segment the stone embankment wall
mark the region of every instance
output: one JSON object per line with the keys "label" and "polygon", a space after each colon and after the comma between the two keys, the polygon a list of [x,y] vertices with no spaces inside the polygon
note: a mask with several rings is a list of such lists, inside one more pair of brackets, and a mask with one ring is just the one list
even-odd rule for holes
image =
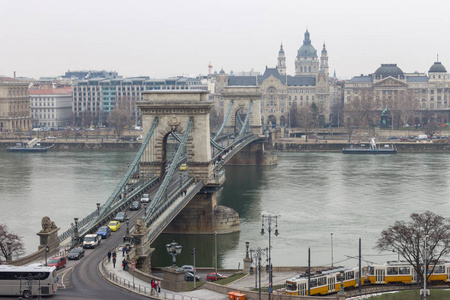
{"label": "stone embankment wall", "polygon": [[[48,147],[53,146],[49,151],[56,151],[63,150],[76,151],[80,150],[85,151],[85,150],[122,151],[136,151],[140,148],[141,144],[140,142],[122,142],[110,141],[106,142],[96,141],[77,141],[79,142],[71,141],[64,142],[62,141],[56,141],[55,143],[47,142],[41,142],[42,146]],[[15,146],[17,141],[0,141],[0,150],[5,150],[9,147]]]}
{"label": "stone embankment wall", "polygon": [[[327,143],[323,141],[317,142],[291,142],[286,140],[284,141],[276,141],[274,144],[274,150],[282,152],[341,152],[343,148],[349,147],[352,143],[344,142],[333,142]],[[443,153],[450,152],[450,141],[443,142],[417,142],[408,142],[386,143],[380,143],[380,148],[385,146],[383,144],[395,145],[397,148],[399,153],[420,153],[418,152]],[[361,143],[355,143],[358,145]]]}

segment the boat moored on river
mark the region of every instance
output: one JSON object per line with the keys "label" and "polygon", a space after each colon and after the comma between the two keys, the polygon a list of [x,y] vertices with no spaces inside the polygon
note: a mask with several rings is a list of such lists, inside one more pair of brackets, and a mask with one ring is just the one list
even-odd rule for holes
{"label": "boat moored on river", "polygon": [[8,152],[45,152],[52,147],[54,146],[52,145],[48,147],[45,147],[40,144],[40,140],[36,138],[34,138],[34,139],[28,142],[19,142],[14,146],[6,148]]}
{"label": "boat moored on river", "polygon": [[342,150],[343,154],[395,154],[397,153],[397,149],[393,144],[389,145],[387,144],[382,147],[377,146],[376,141],[375,143],[375,138],[371,138],[370,140],[369,138],[369,144],[367,147],[364,143],[356,145],[351,145],[350,148],[345,148]]}

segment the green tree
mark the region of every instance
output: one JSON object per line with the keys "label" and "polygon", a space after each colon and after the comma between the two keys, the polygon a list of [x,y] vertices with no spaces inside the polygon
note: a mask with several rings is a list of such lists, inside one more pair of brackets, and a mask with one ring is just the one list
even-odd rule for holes
{"label": "green tree", "polygon": [[[375,248],[381,251],[396,251],[414,268],[417,274],[417,278],[423,282],[423,278],[424,272],[422,267],[425,262],[429,277],[438,262],[450,253],[450,219],[437,215],[429,211],[420,214],[416,213],[410,215],[412,221],[397,221],[387,229],[382,231],[381,237],[377,242]],[[425,248],[427,246],[427,256],[424,258]]]}

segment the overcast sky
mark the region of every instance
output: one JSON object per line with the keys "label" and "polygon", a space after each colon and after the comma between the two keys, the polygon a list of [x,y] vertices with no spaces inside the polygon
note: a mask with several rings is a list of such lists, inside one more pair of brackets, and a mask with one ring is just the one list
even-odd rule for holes
{"label": "overcast sky", "polygon": [[265,67],[275,67],[280,44],[284,45],[288,74],[294,75],[294,63],[298,48],[302,45],[305,29],[309,30],[312,43],[319,55],[324,41],[328,50],[330,74],[335,70],[339,79],[350,78],[355,75],[372,73],[383,63],[396,63],[405,72],[427,72],[439,53],[439,59],[448,70],[450,66],[450,1],[387,0],[369,1],[356,0],[352,1],[256,0],[197,1],[161,0],[130,0],[126,1],[104,0],[38,0],[0,0],[0,74],[13,76],[13,71],[24,77],[58,76],[69,70],[114,70],[126,77],[145,75],[154,78],[162,78],[170,76],[207,74],[209,61],[213,66],[213,71],[251,71],[264,72]]}

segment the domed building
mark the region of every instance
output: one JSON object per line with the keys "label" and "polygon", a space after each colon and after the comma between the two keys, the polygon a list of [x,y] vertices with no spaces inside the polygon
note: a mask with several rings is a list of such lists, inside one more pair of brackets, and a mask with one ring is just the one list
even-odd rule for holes
{"label": "domed building", "polygon": [[250,76],[231,76],[224,74],[220,74],[216,76],[215,97],[219,103],[221,113],[227,109],[221,102],[220,91],[226,86],[259,86],[262,93],[261,113],[264,120],[264,124],[274,127],[279,126],[289,126],[290,122],[290,112],[292,107],[295,106],[299,109],[303,107],[310,107],[314,102],[319,109],[322,122],[327,123],[329,119],[330,93],[330,88],[327,50],[324,43],[319,62],[316,50],[312,44],[309,31],[305,30],[303,43],[297,51],[297,55],[295,61],[295,76],[287,75],[286,60],[285,52],[281,43],[277,59],[277,64],[275,68],[266,68],[262,75]]}
{"label": "domed building", "polygon": [[450,83],[446,69],[441,62],[435,62],[429,69],[428,74],[416,72],[412,73],[405,73],[395,64],[382,64],[373,74],[356,76],[344,84],[343,92],[344,104],[345,105],[356,99],[367,101],[373,101],[372,105],[374,108],[372,114],[372,120],[368,123],[378,124],[381,111],[387,108],[394,117],[394,124],[401,126],[406,125],[425,124],[430,120],[434,121],[440,124],[450,122]]}

